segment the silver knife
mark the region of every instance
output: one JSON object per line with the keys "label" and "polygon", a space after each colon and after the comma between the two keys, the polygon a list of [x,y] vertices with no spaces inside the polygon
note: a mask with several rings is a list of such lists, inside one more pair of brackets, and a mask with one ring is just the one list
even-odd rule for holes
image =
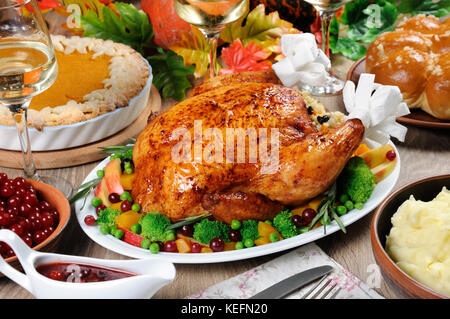
{"label": "silver knife", "polygon": [[333,267],[326,265],[310,269],[294,275],[285,279],[280,282],[275,284],[253,296],[248,299],[278,299],[303,286],[324,276],[333,271]]}

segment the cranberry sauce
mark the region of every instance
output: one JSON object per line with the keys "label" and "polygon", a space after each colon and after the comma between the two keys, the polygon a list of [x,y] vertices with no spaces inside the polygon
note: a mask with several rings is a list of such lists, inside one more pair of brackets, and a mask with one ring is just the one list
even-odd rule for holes
{"label": "cranberry sauce", "polygon": [[118,269],[108,268],[84,264],[66,263],[61,263],[58,262],[54,263],[42,264],[36,267],[36,270],[42,275],[54,280],[79,283],[98,282],[120,279],[138,275],[133,273]]}

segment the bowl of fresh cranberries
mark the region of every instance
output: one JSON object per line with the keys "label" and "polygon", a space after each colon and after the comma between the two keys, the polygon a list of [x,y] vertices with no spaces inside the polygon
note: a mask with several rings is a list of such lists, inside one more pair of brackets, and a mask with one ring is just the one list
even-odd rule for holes
{"label": "bowl of fresh cranberries", "polygon": [[[49,185],[38,181],[30,180],[20,177],[14,178],[10,178],[4,173],[0,173],[0,229],[8,229],[19,235],[26,244],[36,250],[49,251],[55,246],[59,236],[68,223],[70,215],[70,206],[68,201],[60,191]],[[13,250],[5,242],[0,242],[0,253],[6,262],[10,262],[14,266],[19,265]]]}

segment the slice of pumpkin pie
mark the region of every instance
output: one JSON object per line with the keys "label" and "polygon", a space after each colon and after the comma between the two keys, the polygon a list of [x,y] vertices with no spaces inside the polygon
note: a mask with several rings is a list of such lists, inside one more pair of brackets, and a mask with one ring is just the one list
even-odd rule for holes
{"label": "slice of pumpkin pie", "polygon": [[[52,38],[59,70],[57,78],[53,85],[47,90],[33,98],[29,107],[29,124],[36,127],[65,125],[85,121],[115,110],[120,107],[127,107],[131,99],[140,93],[145,86],[150,75],[150,71],[147,64],[140,54],[128,46],[110,41],[106,41],[99,39],[74,36],[69,38],[55,34]],[[0,125],[14,125],[10,112],[5,106],[0,105]]]}

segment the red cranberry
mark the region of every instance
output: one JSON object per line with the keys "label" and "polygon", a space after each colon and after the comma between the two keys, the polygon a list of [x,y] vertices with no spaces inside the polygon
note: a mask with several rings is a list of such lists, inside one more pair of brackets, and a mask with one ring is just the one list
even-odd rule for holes
{"label": "red cranberry", "polygon": [[9,214],[5,212],[4,213],[0,213],[0,226],[7,226],[11,224],[11,221],[10,214]]}
{"label": "red cranberry", "polygon": [[186,225],[182,226],[180,230],[181,234],[188,237],[192,237],[194,230],[192,225]]}
{"label": "red cranberry", "polygon": [[241,239],[241,235],[239,231],[237,230],[230,230],[229,234],[228,235],[229,239],[234,242],[240,241]]}
{"label": "red cranberry", "polygon": [[121,206],[121,210],[122,212],[126,212],[131,210],[132,204],[129,200],[124,200],[123,202],[122,200]]}
{"label": "red cranberry", "polygon": [[34,221],[41,218],[41,216],[40,212],[35,211],[33,212],[29,215],[29,217],[30,221]]}
{"label": "red cranberry", "polygon": [[302,214],[302,217],[304,221],[305,225],[309,225],[315,217],[317,214],[317,213],[314,209],[310,208],[308,208],[304,210]]}
{"label": "red cranberry", "polygon": [[15,256],[15,254],[13,250],[11,249],[7,249],[4,254],[3,257],[5,258],[9,258]]}
{"label": "red cranberry", "polygon": [[200,253],[202,248],[202,245],[198,243],[195,243],[195,242],[191,244],[191,252],[194,253]]}
{"label": "red cranberry", "polygon": [[14,232],[19,236],[22,236],[24,232],[24,229],[22,225],[20,224],[13,224],[15,225],[11,226],[10,230]]}
{"label": "red cranberry", "polygon": [[22,203],[19,207],[18,209],[20,217],[21,216],[28,217],[31,213],[33,210],[32,206],[28,203]]}
{"label": "red cranberry", "polygon": [[36,194],[35,194],[28,192],[23,198],[23,200],[24,202],[29,204],[33,206],[39,204],[38,198],[37,198]]}
{"label": "red cranberry", "polygon": [[13,181],[14,185],[17,187],[24,187],[26,184],[26,180],[22,177],[16,177]]}
{"label": "red cranberry", "polygon": [[20,224],[23,228],[25,233],[32,229],[32,225],[29,219],[28,219],[24,217],[18,216],[20,217],[16,217],[17,224]]}
{"label": "red cranberry", "polygon": [[169,240],[164,243],[164,251],[167,252],[176,252],[178,251],[177,246],[175,240]]}
{"label": "red cranberry", "polygon": [[33,235],[33,242],[37,245],[44,241],[47,237],[44,231],[40,230],[37,230]]}
{"label": "red cranberry", "polygon": [[45,232],[46,237],[48,237],[53,233],[55,229],[54,228],[50,226],[51,227],[47,227],[43,229],[44,234]]}
{"label": "red cranberry", "polygon": [[396,156],[396,154],[394,150],[391,150],[386,153],[386,158],[390,161],[391,161],[395,160]]}
{"label": "red cranberry", "polygon": [[50,211],[52,208],[50,204],[46,201],[41,201],[40,203],[39,201],[39,206],[41,210],[42,211]]}
{"label": "red cranberry", "polygon": [[0,199],[0,208],[5,208],[6,206],[6,202]]}
{"label": "red cranberry", "polygon": [[219,252],[224,250],[225,245],[224,241],[220,238],[216,238],[218,237],[214,238],[213,238],[210,243],[210,248],[215,252]]}
{"label": "red cranberry", "polygon": [[6,173],[0,173],[0,183],[4,183],[3,182],[8,179],[8,177]]}
{"label": "red cranberry", "polygon": [[96,224],[96,220],[94,216],[90,215],[87,215],[84,219],[85,224],[89,226],[92,226]]}
{"label": "red cranberry", "polygon": [[30,247],[32,246],[33,242],[32,238],[33,237],[29,236],[26,235],[22,237],[23,241]]}
{"label": "red cranberry", "polygon": [[41,220],[44,228],[45,227],[52,227],[54,224],[53,217],[51,213],[49,212],[45,212],[41,214]]}
{"label": "red cranberry", "polygon": [[95,210],[96,210],[97,216],[100,212],[101,211],[107,208],[104,204],[101,204],[97,206]]}
{"label": "red cranberry", "polygon": [[120,202],[120,195],[119,195],[116,193],[111,193],[110,195],[109,193],[108,200],[112,203],[116,203]]}
{"label": "red cranberry", "polygon": [[22,202],[19,196],[15,195],[11,196],[7,201],[7,205],[10,207],[18,207],[21,203]]}
{"label": "red cranberry", "polygon": [[16,188],[15,192],[15,196],[16,195],[21,199],[23,199],[27,193],[27,190],[24,188]]}
{"label": "red cranberry", "polygon": [[13,195],[15,194],[15,189],[11,186],[6,186],[4,184],[0,191],[0,196],[5,197],[3,198],[8,198]]}
{"label": "red cranberry", "polygon": [[294,224],[297,227],[301,227],[305,225],[304,218],[302,218],[302,216],[297,215],[293,215],[291,218],[291,220]]}

